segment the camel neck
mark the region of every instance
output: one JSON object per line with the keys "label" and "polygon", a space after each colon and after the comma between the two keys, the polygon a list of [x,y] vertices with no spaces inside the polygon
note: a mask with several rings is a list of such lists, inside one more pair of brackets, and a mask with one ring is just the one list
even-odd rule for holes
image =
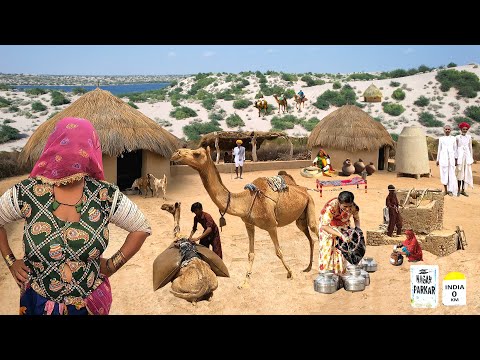
{"label": "camel neck", "polygon": [[[226,188],[221,179],[220,175],[212,160],[207,166],[199,171],[200,176],[204,186],[212,200],[222,213],[226,211],[227,214],[241,217],[246,214],[247,209],[244,205],[245,201],[238,201],[240,197],[247,195],[247,193],[232,193]],[[230,192],[230,202],[227,208],[229,194]]]}

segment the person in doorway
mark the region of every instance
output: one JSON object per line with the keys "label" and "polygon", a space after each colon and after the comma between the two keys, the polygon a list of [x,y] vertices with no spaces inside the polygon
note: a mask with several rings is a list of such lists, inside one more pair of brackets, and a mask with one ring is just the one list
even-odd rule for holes
{"label": "person in doorway", "polygon": [[471,135],[467,134],[470,126],[467,122],[463,122],[458,125],[462,133],[456,136],[457,150],[457,160],[456,175],[458,183],[458,191],[457,196],[463,195],[468,197],[468,195],[465,191],[465,184],[466,184],[473,188],[473,179],[472,168],[473,160],[472,139]]}
{"label": "person in doorway", "polygon": [[[195,242],[199,241],[201,245],[207,247],[212,246],[212,250],[222,259],[222,250],[220,238],[220,235],[217,224],[214,221],[211,215],[203,211],[202,203],[196,202],[191,206],[191,210],[195,215],[194,219],[194,223],[189,239],[190,241]],[[203,233],[197,238],[193,238],[193,236],[197,230],[198,223],[200,223],[204,229]]]}
{"label": "person in doorway", "polygon": [[451,129],[450,125],[444,125],[444,136],[440,137],[438,147],[436,165],[439,166],[440,172],[440,178],[445,190],[444,195],[452,196],[458,192],[458,188],[457,179],[455,173],[455,168],[457,165],[457,142],[455,137],[451,136]]}
{"label": "person in doorway", "polygon": [[[238,178],[242,179],[243,167],[245,159],[245,147],[242,146],[243,141],[239,139],[237,140],[236,141],[237,147],[236,147],[232,150],[232,154],[234,158],[235,166],[236,178],[234,179],[238,179]],[[240,170],[240,174],[239,176],[239,172]]]}

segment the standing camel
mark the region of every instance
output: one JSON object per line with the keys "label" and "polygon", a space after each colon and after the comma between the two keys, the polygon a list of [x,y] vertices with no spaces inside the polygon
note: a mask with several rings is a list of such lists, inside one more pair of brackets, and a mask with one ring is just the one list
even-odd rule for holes
{"label": "standing camel", "polygon": [[294,97],[296,109],[298,109],[299,112],[301,112],[301,108],[302,104],[304,108],[305,105],[305,101],[308,99],[305,97],[302,99],[301,100],[299,95],[295,94]]}
{"label": "standing camel", "polygon": [[268,112],[268,106],[267,101],[263,99],[264,100],[258,100],[254,102],[254,107],[258,109],[258,114],[259,118],[261,116],[261,112],[262,110],[264,111],[264,115],[266,116]]}
{"label": "standing camel", "polygon": [[218,171],[211,157],[210,147],[195,149],[179,149],[171,157],[171,161],[179,161],[188,165],[199,172],[203,185],[211,198],[220,211],[240,217],[245,224],[249,239],[249,252],[248,257],[249,265],[244,282],[239,288],[247,286],[251,273],[255,254],[254,252],[255,226],[268,231],[274,245],[277,257],[279,257],[287,271],[287,278],[292,278],[292,272],[289,266],[285,263],[277,235],[277,228],[285,226],[295,221],[297,226],[308,238],[310,245],[310,261],[308,266],[304,271],[310,271],[312,266],[314,243],[308,229],[318,238],[318,231],[313,198],[307,192],[305,187],[297,186],[290,182],[286,191],[276,192],[271,189],[265,177],[256,178],[253,182],[257,190],[246,190],[239,193],[231,193],[222,182]]}
{"label": "standing camel", "polygon": [[278,105],[279,109],[278,108],[278,113],[280,113],[280,111],[283,107],[283,113],[287,112],[287,99],[285,97],[281,100],[280,101],[275,93],[273,96],[275,99]]}

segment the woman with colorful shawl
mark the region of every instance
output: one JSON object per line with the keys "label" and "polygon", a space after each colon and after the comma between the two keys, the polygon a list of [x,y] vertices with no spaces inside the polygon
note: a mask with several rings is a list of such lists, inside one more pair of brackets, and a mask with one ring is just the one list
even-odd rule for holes
{"label": "woman with colorful shawl", "polygon": [[[108,314],[113,300],[108,278],[137,253],[147,237],[151,234],[151,229],[146,219],[136,205],[120,192],[117,186],[104,181],[101,145],[95,129],[88,120],[76,118],[64,118],[58,121],[29,177],[7,190],[0,198],[0,250],[15,281],[21,289],[20,314],[32,315],[69,314],[73,315]],[[24,218],[23,257],[16,258],[9,245],[4,225]],[[108,226],[110,222],[129,232],[124,243],[114,255],[107,259],[102,256],[109,243],[109,231]]]}
{"label": "woman with colorful shawl", "polygon": [[331,172],[335,172],[336,171],[332,168],[331,163],[330,156],[322,149],[320,149],[317,155],[313,161],[313,165],[315,166],[315,165],[321,169],[324,176],[333,176],[329,173]]}
{"label": "woman with colorful shawl", "polygon": [[423,261],[423,255],[422,250],[420,246],[412,229],[407,229],[405,232],[407,238],[401,245],[397,245],[397,249],[396,252],[406,256],[410,262]]}
{"label": "woman with colorful shawl", "polygon": [[333,198],[327,202],[321,211],[319,230],[319,269],[321,273],[332,269],[334,273],[341,274],[345,272],[346,266],[346,261],[340,250],[335,247],[338,238],[348,242],[349,238],[341,232],[350,226],[350,220],[353,216],[355,227],[360,227],[359,208],[354,201],[354,194],[348,191],[341,191],[337,198]]}

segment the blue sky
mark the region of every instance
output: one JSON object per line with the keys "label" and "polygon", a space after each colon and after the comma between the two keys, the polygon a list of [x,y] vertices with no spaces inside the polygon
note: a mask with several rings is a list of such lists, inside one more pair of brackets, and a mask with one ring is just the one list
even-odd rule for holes
{"label": "blue sky", "polygon": [[318,73],[339,73],[381,71],[389,71],[399,68],[408,69],[424,65],[435,67],[453,62],[459,65],[480,62],[480,45],[292,45],[131,45],[0,45],[0,73],[50,74],[61,75],[141,75],[194,74],[201,72],[216,72],[265,71],[270,70],[297,73],[311,72]]}

